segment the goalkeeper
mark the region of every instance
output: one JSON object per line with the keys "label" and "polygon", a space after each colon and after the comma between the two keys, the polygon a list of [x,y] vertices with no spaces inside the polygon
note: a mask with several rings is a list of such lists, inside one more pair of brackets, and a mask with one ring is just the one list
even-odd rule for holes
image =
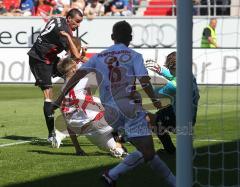
{"label": "goalkeeper", "polygon": [[[164,66],[159,66],[155,61],[155,65],[150,65],[148,64],[153,62],[152,60],[148,60],[146,61],[147,65],[148,68],[158,74],[164,77],[168,80],[166,84],[162,87],[155,87],[155,92],[161,97],[169,97],[171,100],[171,104],[164,108],[159,110],[156,114],[156,119],[155,124],[157,127],[157,135],[160,140],[162,143],[164,148],[164,152],[166,152],[170,154],[175,154],[176,150],[176,149],[173,143],[169,134],[169,132],[175,132],[176,130],[176,89],[176,52],[171,52],[167,57]],[[192,103],[193,108],[192,125],[194,126],[196,122],[196,119],[198,103],[199,98],[200,98],[196,80],[194,76],[193,77],[193,94]]]}

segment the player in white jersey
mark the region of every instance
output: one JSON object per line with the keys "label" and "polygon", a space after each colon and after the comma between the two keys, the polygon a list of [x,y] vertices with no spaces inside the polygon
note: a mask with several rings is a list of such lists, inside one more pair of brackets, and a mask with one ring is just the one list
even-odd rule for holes
{"label": "player in white jersey", "polygon": [[[160,108],[161,104],[157,99],[155,95],[146,69],[144,65],[142,55],[127,47],[132,39],[132,29],[129,23],[125,21],[120,21],[113,25],[113,32],[111,36],[115,44],[104,51],[96,55],[83,65],[69,81],[62,93],[54,103],[55,109],[71,88],[89,72],[100,72],[102,76],[102,80],[98,79],[99,83],[101,101],[106,111],[105,113],[107,122],[116,128],[122,125],[124,129],[129,141],[135,146],[137,150],[127,156],[120,164],[103,174],[102,176],[107,185],[112,187],[116,186],[116,181],[120,175],[134,168],[145,161],[149,163],[153,169],[157,171],[162,176],[161,179],[165,181],[170,187],[175,187],[176,180],[175,177],[167,166],[155,153],[151,131],[146,120],[146,112],[142,109],[141,102],[141,97],[135,88],[135,82],[137,78],[143,89],[152,101],[155,107]],[[108,107],[115,108],[115,112],[113,112],[119,116],[113,118],[107,111],[111,111]]]}
{"label": "player in white jersey", "polygon": [[[105,151],[109,151],[113,156],[118,157],[123,157],[127,154],[120,144],[115,141],[112,135],[113,128],[108,125],[104,117],[104,109],[101,103],[99,98],[92,96],[90,88],[94,82],[95,77],[94,73],[90,73],[75,85],[75,87],[69,91],[69,92],[65,97],[61,105],[61,111],[63,115],[66,122],[69,133],[76,150],[77,154],[83,155],[85,154],[78,143],[76,135],[78,134],[85,135],[92,143],[96,145],[101,149]],[[67,82],[76,71],[78,66],[82,65],[81,61],[77,63],[72,59],[67,57],[60,62],[58,66],[58,70],[65,75]]]}

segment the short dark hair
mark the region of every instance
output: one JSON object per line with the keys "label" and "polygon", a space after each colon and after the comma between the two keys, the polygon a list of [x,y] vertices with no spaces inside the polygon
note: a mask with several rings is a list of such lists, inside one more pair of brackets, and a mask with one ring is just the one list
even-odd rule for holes
{"label": "short dark hair", "polygon": [[77,14],[82,17],[83,17],[83,13],[80,9],[74,8],[70,9],[67,13],[66,18],[71,17],[71,18],[75,17],[76,13]]}
{"label": "short dark hair", "polygon": [[132,39],[132,28],[130,24],[128,22],[124,21],[120,21],[116,23],[115,23],[112,30],[112,39],[118,42],[125,43],[129,43]]}
{"label": "short dark hair", "polygon": [[166,59],[165,66],[169,69],[170,69],[176,66],[176,51],[173,52],[169,53],[171,54],[168,54]]}

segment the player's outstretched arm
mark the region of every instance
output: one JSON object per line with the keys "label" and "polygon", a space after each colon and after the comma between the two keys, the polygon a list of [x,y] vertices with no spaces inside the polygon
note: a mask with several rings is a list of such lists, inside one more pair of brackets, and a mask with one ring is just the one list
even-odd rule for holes
{"label": "player's outstretched arm", "polygon": [[80,59],[82,58],[82,56],[75,45],[71,37],[68,33],[64,31],[60,31],[60,34],[65,37],[66,37],[68,41],[71,54],[74,55],[75,58]]}
{"label": "player's outstretched arm", "polygon": [[68,131],[72,142],[74,146],[76,153],[76,155],[81,156],[85,156],[86,154],[82,148],[81,147],[78,141],[77,136],[70,128],[67,128]]}
{"label": "player's outstretched arm", "polygon": [[149,59],[145,61],[146,66],[145,64],[146,68],[147,68],[156,73],[160,75],[161,75],[161,68],[157,63],[155,60]]}
{"label": "player's outstretched arm", "polygon": [[152,85],[150,81],[150,77],[148,76],[144,76],[139,79],[139,80],[142,87],[145,92],[151,100],[153,103],[153,104],[156,108],[160,108],[162,107],[161,103],[157,98],[154,92]]}
{"label": "player's outstretched arm", "polygon": [[79,81],[88,74],[88,70],[78,69],[76,73],[73,76],[68,82],[61,93],[58,97],[54,102],[53,104],[53,108],[54,110],[60,107],[61,104],[65,96]]}

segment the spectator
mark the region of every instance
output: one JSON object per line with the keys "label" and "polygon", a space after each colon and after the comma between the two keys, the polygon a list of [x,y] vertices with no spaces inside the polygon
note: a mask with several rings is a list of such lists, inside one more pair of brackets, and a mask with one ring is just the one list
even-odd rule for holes
{"label": "spectator", "polygon": [[57,1],[61,1],[64,6],[66,6],[70,7],[71,3],[72,0],[59,0]]}
{"label": "spectator", "polygon": [[33,0],[21,0],[20,6],[21,12],[22,10],[22,15],[25,16],[30,16],[34,14],[34,4]]}
{"label": "spectator", "polygon": [[0,15],[6,15],[7,13],[7,11],[4,5],[2,0],[0,0]]}
{"label": "spectator", "polygon": [[129,10],[128,9],[129,3],[128,5],[128,0],[113,0],[111,8],[112,15],[115,16],[128,16],[132,15],[132,12]]}
{"label": "spectator", "polygon": [[52,5],[48,4],[50,3],[45,0],[39,0],[36,6],[35,11],[35,16],[42,16],[44,18],[47,16],[52,16],[53,9]]}
{"label": "spectator", "polygon": [[54,0],[45,0],[45,3],[51,5],[52,6],[56,6],[56,1]]}
{"label": "spectator", "polygon": [[10,12],[9,10],[8,16],[22,16],[22,11],[18,8],[12,8],[11,10],[10,8]]}
{"label": "spectator", "polygon": [[212,18],[210,21],[210,24],[205,28],[204,28],[202,36],[201,47],[204,48],[218,48],[217,41],[216,33],[215,29],[216,29],[217,22],[216,18]]}
{"label": "spectator", "polygon": [[22,13],[20,9],[20,0],[8,0],[10,1],[5,1],[5,6],[9,8],[6,9],[8,10],[8,14],[6,15],[11,16],[22,16]]}
{"label": "spectator", "polygon": [[71,3],[71,8],[75,8],[80,9],[83,11],[86,5],[86,4],[85,0],[72,0]]}
{"label": "spectator", "polygon": [[[19,5],[17,1],[6,1],[0,0],[0,15],[9,16],[17,16],[22,15],[21,12],[21,11],[22,10],[18,9],[18,5]],[[17,4],[12,4],[15,2]]]}
{"label": "spectator", "polygon": [[104,6],[105,11],[104,14],[105,15],[111,15],[111,9],[113,0],[105,0],[101,2]]}
{"label": "spectator", "polygon": [[79,9],[83,12],[84,9],[86,5],[85,0],[72,0],[69,8],[68,6],[66,7],[65,8],[62,13],[62,17],[63,15],[64,17],[69,10],[70,9],[74,8]]}
{"label": "spectator", "polygon": [[20,0],[3,0],[3,2],[5,6],[5,8],[6,8],[8,12],[13,12],[13,10],[18,9],[20,5]]}
{"label": "spectator", "polygon": [[129,2],[131,2],[130,5],[131,3],[130,7],[132,11],[133,14],[135,15],[140,5],[140,0],[133,0]]}
{"label": "spectator", "polygon": [[66,9],[68,10],[70,7],[70,0],[55,0],[56,4],[53,8],[53,14],[57,15],[61,15],[65,8]]}
{"label": "spectator", "polygon": [[99,0],[91,0],[89,4],[86,7],[84,12],[87,18],[87,19],[91,20],[97,16],[103,16],[104,14],[104,7],[100,2],[99,4]]}

